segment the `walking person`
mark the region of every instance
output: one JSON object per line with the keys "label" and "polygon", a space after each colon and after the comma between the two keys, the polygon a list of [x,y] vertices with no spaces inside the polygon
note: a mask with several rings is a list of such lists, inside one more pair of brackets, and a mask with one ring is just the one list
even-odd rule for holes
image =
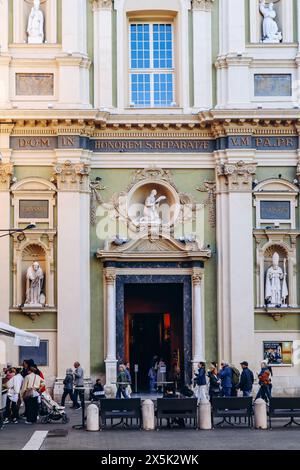
{"label": "walking person", "polygon": [[233,387],[232,380],[232,370],[229,366],[225,361],[221,361],[221,368],[219,372],[219,376],[221,380],[221,386],[222,396],[226,397],[230,397],[232,392],[232,385]]}
{"label": "walking person", "polygon": [[206,376],[206,372],[205,363],[203,362],[199,362],[198,367],[198,371],[195,375],[195,382],[197,386],[197,394],[198,402],[203,401],[207,401],[207,389]]}
{"label": "walking person", "polygon": [[130,399],[132,393],[132,389],[131,387],[132,381],[130,369],[130,364],[128,361],[125,365],[125,372],[127,379],[128,383],[127,390],[127,394]]}
{"label": "walking person", "polygon": [[149,389],[150,393],[155,393],[156,391],[156,376],[157,378],[155,367],[153,366],[151,367],[150,368],[148,373],[149,383]]}
{"label": "walking person", "polygon": [[[84,372],[79,362],[77,360],[74,364],[75,369],[73,374],[74,378],[74,384],[73,407],[71,408],[79,409],[82,407],[84,400]],[[80,400],[80,405],[78,402],[78,396]]]}
{"label": "walking person", "polygon": [[221,381],[218,373],[217,364],[213,362],[214,363],[211,363],[210,369],[207,374],[207,375],[209,379],[209,396],[211,403],[213,397],[219,397],[221,394]]}
{"label": "walking person", "polygon": [[271,377],[270,379],[271,374],[267,364],[264,360],[261,364],[261,370],[259,374],[258,375],[260,388],[259,389],[255,399],[261,398],[265,400],[268,403],[271,397]]}
{"label": "walking person", "polygon": [[163,359],[161,358],[158,363],[157,366],[157,389],[164,391],[164,387],[166,380],[167,375],[166,372],[166,365]]}
{"label": "walking person", "polygon": [[127,376],[125,371],[126,369],[125,365],[120,365],[119,368],[119,370],[117,378],[117,391],[116,398],[120,399],[122,395],[125,399],[129,398],[127,392],[127,387],[128,383]]}
{"label": "walking person", "polygon": [[65,406],[65,401],[68,395],[73,403],[73,407],[74,405],[73,385],[74,378],[73,374],[73,370],[70,368],[69,367],[66,371],[66,375],[64,380],[63,382],[64,388],[62,397],[61,402],[61,406]]}
{"label": "walking person", "polygon": [[24,379],[21,390],[21,396],[24,401],[25,405],[26,413],[26,419],[25,424],[32,424],[36,423],[38,415],[38,408],[39,406],[38,402],[39,392],[41,388],[44,384],[43,381],[39,375],[35,374],[33,365],[28,369],[28,373]]}
{"label": "walking person", "polygon": [[19,420],[19,399],[21,387],[23,382],[23,378],[20,373],[19,369],[11,368],[10,371],[11,377],[6,384],[7,389],[8,387],[7,403],[6,401],[5,419],[4,424],[12,423],[17,424]]}
{"label": "walking person", "polygon": [[242,372],[241,374],[239,383],[236,388],[242,391],[243,395],[243,397],[247,397],[251,396],[254,381],[254,377],[253,372],[249,369],[247,361],[243,361],[242,363],[241,361]]}

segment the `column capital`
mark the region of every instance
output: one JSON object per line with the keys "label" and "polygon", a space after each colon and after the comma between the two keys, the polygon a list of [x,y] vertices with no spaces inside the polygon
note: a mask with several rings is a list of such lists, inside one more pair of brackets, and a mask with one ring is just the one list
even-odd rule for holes
{"label": "column capital", "polygon": [[12,163],[0,163],[0,191],[8,191],[10,187],[13,175],[13,170],[14,168]]}
{"label": "column capital", "polygon": [[105,271],[105,281],[107,285],[110,284],[115,284],[116,278],[116,273],[114,268],[106,268]]}
{"label": "column capital", "polygon": [[112,8],[112,0],[93,0],[92,2],[93,6],[93,10],[95,11],[100,10],[111,10]]}
{"label": "column capital", "polygon": [[193,286],[196,286],[201,285],[202,280],[203,278],[203,274],[202,272],[198,270],[194,270],[192,276],[192,282]]}
{"label": "column capital", "polygon": [[192,4],[193,10],[210,11],[212,7],[212,2],[213,4],[214,0],[192,0]]}
{"label": "column capital", "polygon": [[89,180],[90,166],[84,163],[72,163],[69,159],[62,164],[56,164],[53,171],[54,177],[53,178],[57,185],[58,190],[61,191],[89,192]]}
{"label": "column capital", "polygon": [[240,161],[231,163],[221,163],[217,164],[216,169],[216,173],[217,177],[225,179],[225,185],[227,185],[227,191],[248,191],[252,190],[252,178],[256,172],[256,163],[247,163],[241,159]]}

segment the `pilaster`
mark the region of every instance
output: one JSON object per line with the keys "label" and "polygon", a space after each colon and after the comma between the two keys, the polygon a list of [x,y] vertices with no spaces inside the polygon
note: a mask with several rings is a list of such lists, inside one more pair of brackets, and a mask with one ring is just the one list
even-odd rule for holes
{"label": "pilaster", "polygon": [[224,162],[220,159],[216,168],[217,190],[217,244],[219,248],[218,259],[218,310],[219,340],[219,360],[223,359],[238,365],[242,360],[246,360],[253,364],[254,358],[254,287],[253,264],[252,181],[255,171],[256,165],[251,161],[236,160],[232,159]]}
{"label": "pilaster", "polygon": [[192,281],[193,305],[193,328],[192,326],[193,334],[193,365],[195,369],[199,361],[205,361],[204,334],[203,302],[202,301],[202,288],[203,274],[201,270],[197,268],[193,268]]}
{"label": "pilaster", "polygon": [[[112,0],[96,0],[93,2],[94,20],[94,48],[95,54],[94,58],[95,76],[95,108],[112,108]],[[98,47],[100,43],[102,47]]]}
{"label": "pilaster", "polygon": [[211,20],[211,8],[214,0],[193,0],[192,4],[193,10],[193,54],[194,76],[194,108],[204,108],[209,109],[212,105],[212,72],[211,59],[212,55]]}
{"label": "pilaster", "polygon": [[0,3],[0,55],[8,52],[8,26],[9,22],[8,15],[8,0],[2,0]]}
{"label": "pilaster", "polygon": [[57,224],[58,228],[57,253],[57,286],[58,308],[58,377],[64,377],[66,367],[71,367],[75,360],[80,361],[85,373],[85,377],[89,377],[90,371],[90,350],[88,346],[90,342],[90,252],[89,229],[90,224],[89,197],[89,165],[81,162],[68,160],[63,163],[57,163],[54,167],[54,179],[58,187],[57,200]]}
{"label": "pilaster", "polygon": [[105,304],[106,320],[106,357],[105,361],[106,371],[106,385],[110,385],[116,381],[117,372],[116,345],[116,273],[114,268],[106,268],[104,275],[105,291],[105,298],[106,306]]}

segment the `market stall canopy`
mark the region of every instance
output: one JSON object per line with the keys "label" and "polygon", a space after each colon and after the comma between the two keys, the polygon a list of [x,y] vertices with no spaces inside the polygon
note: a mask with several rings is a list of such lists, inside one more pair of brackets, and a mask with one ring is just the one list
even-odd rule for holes
{"label": "market stall canopy", "polygon": [[15,338],[14,339],[14,345],[18,346],[37,347],[40,345],[40,338],[36,335],[25,331],[14,327],[10,325],[3,323],[0,322],[0,336],[1,334]]}

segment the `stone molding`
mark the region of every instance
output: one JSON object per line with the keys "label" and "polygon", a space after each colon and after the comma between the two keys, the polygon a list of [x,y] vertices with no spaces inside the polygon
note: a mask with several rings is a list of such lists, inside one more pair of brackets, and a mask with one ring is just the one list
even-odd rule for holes
{"label": "stone molding", "polygon": [[8,191],[12,182],[14,170],[14,167],[12,163],[0,163],[0,191]]}
{"label": "stone molding", "polygon": [[202,280],[203,276],[204,275],[200,272],[194,272],[192,275],[192,282],[193,286],[196,286],[201,285]]}
{"label": "stone molding", "polygon": [[242,160],[234,163],[217,164],[216,171],[217,177],[225,179],[225,185],[227,185],[227,191],[252,191],[252,178],[256,172],[256,164],[252,163],[247,163]]}
{"label": "stone molding", "polygon": [[112,0],[94,0],[92,1],[93,9],[94,11],[101,10],[109,10],[109,12],[112,8],[112,4],[113,4]]}
{"label": "stone molding", "polygon": [[62,164],[56,164],[54,167],[54,180],[56,184],[59,191],[89,192],[89,180],[90,166],[84,163],[72,163],[69,159]]}
{"label": "stone molding", "polygon": [[212,5],[214,1],[215,0],[192,0],[192,4],[193,10],[210,11],[211,11]]}
{"label": "stone molding", "polygon": [[116,281],[116,272],[114,268],[106,268],[105,273],[105,280],[106,284],[114,285]]}

